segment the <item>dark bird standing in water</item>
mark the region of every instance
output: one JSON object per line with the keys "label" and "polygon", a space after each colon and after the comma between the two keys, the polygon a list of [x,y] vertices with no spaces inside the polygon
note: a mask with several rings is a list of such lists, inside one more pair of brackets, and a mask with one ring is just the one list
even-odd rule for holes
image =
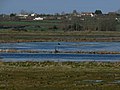
{"label": "dark bird standing in water", "polygon": [[[59,51],[58,52],[57,47],[55,47],[55,53],[58,53]],[[60,45],[60,43],[57,44]]]}
{"label": "dark bird standing in water", "polygon": [[57,44],[60,45],[60,43]]}

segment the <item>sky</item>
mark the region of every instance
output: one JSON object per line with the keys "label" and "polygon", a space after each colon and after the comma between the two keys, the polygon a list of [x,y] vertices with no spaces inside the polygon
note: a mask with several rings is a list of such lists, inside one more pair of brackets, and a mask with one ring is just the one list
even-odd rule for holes
{"label": "sky", "polygon": [[72,12],[73,10],[77,10],[79,12],[96,12],[94,11],[99,9],[102,10],[103,14],[104,13],[115,11],[118,11],[116,10],[120,9],[120,0],[0,0],[0,13],[8,14],[9,13],[19,13],[21,10],[32,11],[36,13],[45,13],[50,14],[48,13],[52,14],[50,13],[54,14],[55,13],[60,13],[64,11],[65,12]]}

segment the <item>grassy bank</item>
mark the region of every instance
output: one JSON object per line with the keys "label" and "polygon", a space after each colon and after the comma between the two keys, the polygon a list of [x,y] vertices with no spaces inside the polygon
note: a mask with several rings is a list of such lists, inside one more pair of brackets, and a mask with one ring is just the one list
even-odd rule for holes
{"label": "grassy bank", "polygon": [[0,62],[0,90],[6,90],[4,89],[15,90],[27,90],[25,89],[34,90],[114,90],[120,90],[120,63],[118,62],[113,62],[115,63],[109,62]]}
{"label": "grassy bank", "polygon": [[78,31],[80,32],[76,31],[67,32],[61,31],[26,31],[28,32],[24,31],[20,31],[6,30],[0,30],[0,42],[34,42],[49,41],[57,41],[61,42],[59,41],[72,42],[87,41],[96,41],[94,42],[103,41],[101,42],[110,41],[108,42],[115,41],[120,41],[120,32],[116,32],[110,31],[107,32],[103,31]]}

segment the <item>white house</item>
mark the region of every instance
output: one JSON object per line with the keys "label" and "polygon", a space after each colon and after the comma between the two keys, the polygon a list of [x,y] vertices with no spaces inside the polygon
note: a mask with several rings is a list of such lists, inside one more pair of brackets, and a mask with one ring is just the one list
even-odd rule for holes
{"label": "white house", "polygon": [[94,17],[94,16],[93,12],[83,12],[82,11],[81,16],[87,16]]}
{"label": "white house", "polygon": [[20,17],[21,18],[25,19],[29,16],[26,14],[27,15],[22,14],[17,14],[16,16]]}
{"label": "white house", "polygon": [[36,15],[34,13],[30,15],[33,17]]}
{"label": "white house", "polygon": [[33,13],[29,15],[32,17],[36,17],[37,15],[37,13]]}
{"label": "white house", "polygon": [[27,13],[26,15],[21,14],[17,14],[16,16],[23,17],[28,17]]}
{"label": "white house", "polygon": [[32,19],[34,20],[44,20],[44,18],[38,17],[36,18]]}
{"label": "white house", "polygon": [[120,18],[115,18],[116,21],[120,22]]}

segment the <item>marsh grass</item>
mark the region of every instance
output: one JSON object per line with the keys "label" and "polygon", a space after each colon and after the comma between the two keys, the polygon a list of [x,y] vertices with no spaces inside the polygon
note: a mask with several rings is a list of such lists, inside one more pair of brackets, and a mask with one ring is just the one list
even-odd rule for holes
{"label": "marsh grass", "polygon": [[114,41],[119,41],[120,39],[120,32],[114,32],[110,31],[112,32],[98,31],[91,31],[93,32],[83,31],[85,32],[81,31],[77,32],[77,31],[66,32],[58,30],[59,31],[52,31],[48,30],[42,31],[36,30],[38,31],[30,30],[30,31],[28,30],[27,32],[23,31],[19,31],[5,30],[0,30],[0,42],[33,42],[48,41],[69,41],[73,42],[78,41],[97,41],[95,42],[102,41],[111,41],[109,42]]}
{"label": "marsh grass", "polygon": [[[31,62],[25,61],[27,62],[2,62],[0,66],[0,89],[2,90],[6,89],[13,90],[24,90],[28,89],[33,90],[98,90],[119,90],[120,88],[120,83],[114,83],[115,81],[119,81],[120,79],[120,63],[118,62],[76,62],[48,62],[50,61],[42,62]],[[101,81],[99,82],[96,81]]]}

